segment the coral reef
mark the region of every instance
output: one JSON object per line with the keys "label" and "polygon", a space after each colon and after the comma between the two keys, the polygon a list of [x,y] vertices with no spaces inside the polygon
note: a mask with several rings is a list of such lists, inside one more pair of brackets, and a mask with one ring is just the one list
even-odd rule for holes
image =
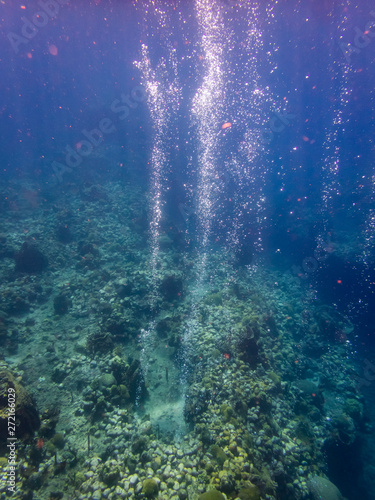
{"label": "coral reef", "polygon": [[14,420],[8,422],[8,388],[14,389],[15,408],[14,413],[15,414],[14,425],[15,429],[14,434],[18,439],[30,439],[33,435],[40,425],[40,418],[33,399],[23,386],[20,381],[16,379],[10,371],[4,367],[0,367],[0,434],[1,444],[4,445],[8,434],[8,424]]}
{"label": "coral reef", "polygon": [[15,271],[17,272],[34,274],[35,273],[39,273],[46,269],[48,265],[48,259],[35,245],[25,241],[21,248],[15,255]]}
{"label": "coral reef", "polygon": [[[147,244],[147,197],[141,189],[128,188],[120,183],[87,184],[80,194],[55,194],[52,212],[35,212],[26,218],[36,238],[24,241],[23,223],[15,221],[16,231],[5,220],[10,237],[0,239],[1,265],[5,279],[0,286],[0,340],[4,355],[12,360],[12,376],[7,368],[1,371],[3,397],[6,385],[14,384],[19,394],[19,435],[20,439],[18,497],[91,499],[144,498],[222,500],[226,498],[245,500],[309,500],[326,494],[341,500],[334,483],[346,494],[347,485],[328,475],[332,463],[361,447],[358,437],[366,428],[366,401],[358,394],[348,339],[352,336],[353,324],[332,308],[317,302],[307,304],[304,283],[287,273],[259,265],[248,274],[246,267],[253,261],[253,245],[247,241],[230,263],[227,252],[218,246],[213,249],[207,262],[208,281],[194,294],[196,267],[194,249],[184,247],[180,236],[167,227],[158,240],[160,251],[155,262]],[[371,481],[372,469],[366,467],[366,480]],[[29,393],[36,399],[39,413]]]}

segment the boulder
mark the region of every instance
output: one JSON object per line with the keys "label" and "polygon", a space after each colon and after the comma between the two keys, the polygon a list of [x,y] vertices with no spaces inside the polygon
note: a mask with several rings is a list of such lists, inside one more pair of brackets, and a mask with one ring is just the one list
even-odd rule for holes
{"label": "boulder", "polygon": [[[8,419],[9,415],[8,408],[8,394],[14,395],[15,403],[15,437],[18,439],[27,438],[32,435],[40,426],[40,419],[34,402],[32,398],[23,386],[15,380],[14,376],[6,369],[0,369],[0,432],[1,440],[5,440],[8,435]],[[15,392],[8,392],[9,388],[14,389]],[[11,418],[10,424],[14,424]]]}
{"label": "boulder", "polygon": [[338,488],[331,482],[327,479],[320,476],[316,476],[311,479],[307,483],[309,491],[312,496],[313,500],[343,500],[343,497],[340,492]]}

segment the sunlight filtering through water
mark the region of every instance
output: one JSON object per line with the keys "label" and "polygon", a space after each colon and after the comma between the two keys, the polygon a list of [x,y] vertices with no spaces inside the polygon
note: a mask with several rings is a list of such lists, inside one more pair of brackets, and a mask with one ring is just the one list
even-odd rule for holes
{"label": "sunlight filtering through water", "polygon": [[[332,64],[329,69],[331,74],[333,102],[330,110],[331,122],[326,124],[325,131],[325,140],[323,145],[324,155],[322,162],[322,205],[321,209],[323,218],[323,233],[329,232],[328,221],[330,217],[329,212],[333,210],[333,204],[341,192],[339,177],[341,161],[341,153],[339,145],[349,119],[345,114],[352,92],[349,85],[349,76],[351,69],[347,61],[344,58],[339,60],[333,60]],[[337,33],[342,34],[346,33],[348,26],[348,20],[343,7],[343,12],[339,21],[336,27]],[[323,235],[318,236],[318,249],[321,249]]]}
{"label": "sunlight filtering through water", "polygon": [[200,265],[197,271],[200,280],[204,279],[208,247],[212,220],[215,216],[214,207],[218,194],[217,178],[216,174],[217,170],[218,144],[217,132],[223,113],[223,103],[225,99],[223,75],[223,60],[224,28],[220,10],[217,4],[208,0],[196,1],[196,9],[204,61],[204,69],[203,82],[193,99],[192,114],[197,123],[198,163],[197,207],[198,211],[200,248],[201,256]]}
{"label": "sunlight filtering through water", "polygon": [[[228,14],[228,27],[226,31],[227,53],[230,53],[232,46],[239,47],[239,58],[233,61],[226,57],[227,95],[226,109],[232,113],[236,132],[236,146],[227,157],[223,157],[225,186],[224,191],[227,198],[233,197],[234,205],[231,220],[227,221],[228,245],[232,249],[241,244],[241,235],[246,234],[246,227],[251,219],[253,229],[257,228],[256,233],[250,236],[258,253],[263,252],[262,231],[267,225],[267,218],[264,213],[266,204],[264,190],[267,173],[267,156],[270,139],[269,121],[274,111],[281,111],[280,106],[271,95],[267,82],[262,80],[259,73],[259,59],[270,69],[271,74],[276,68],[272,55],[279,49],[271,42],[270,48],[265,47],[261,25],[265,25],[272,31],[274,4],[263,6],[240,1]],[[238,40],[238,34],[230,28],[240,19],[243,25],[243,37]]]}
{"label": "sunlight filtering through water", "polygon": [[[147,102],[151,117],[153,134],[150,162],[150,219],[151,275],[152,302],[151,309],[156,315],[160,297],[160,287],[162,272],[164,266],[160,252],[160,240],[162,233],[162,229],[169,175],[172,169],[169,152],[173,139],[173,130],[172,126],[174,117],[178,111],[180,99],[180,86],[178,81],[176,51],[168,37],[168,26],[171,22],[168,12],[168,6],[160,4],[156,6],[154,1],[140,5],[145,20],[156,22],[166,43],[166,52],[155,64],[146,44],[142,44],[142,59],[135,62],[135,66],[140,70],[144,86],[147,90],[148,98]],[[159,378],[165,376],[163,372],[174,375],[175,367],[165,351],[157,349],[157,341],[155,320],[151,320],[147,330],[142,330],[140,335],[141,353],[140,359],[146,383],[150,386],[156,383]],[[181,399],[176,404],[162,410],[168,390],[166,386],[164,397],[155,391],[151,392],[147,407],[152,419],[164,432],[174,430],[179,434],[184,426]],[[153,364],[157,355],[157,363]],[[170,425],[165,423],[170,419]]]}
{"label": "sunlight filtering through water", "polygon": [[33,0],[24,3],[0,1],[3,39],[0,67],[2,76],[0,202],[0,395],[0,425],[0,497],[51,499],[220,500],[317,500],[324,497],[371,500],[375,497],[375,273],[375,58],[375,10],[370,1],[330,0],[145,0],[76,2],[57,0]]}

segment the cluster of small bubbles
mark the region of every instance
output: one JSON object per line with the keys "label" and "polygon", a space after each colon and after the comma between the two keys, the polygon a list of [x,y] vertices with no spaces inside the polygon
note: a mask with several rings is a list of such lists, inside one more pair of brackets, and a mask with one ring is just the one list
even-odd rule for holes
{"label": "cluster of small bubbles", "polygon": [[[322,213],[324,220],[325,231],[327,230],[328,222],[328,214],[332,207],[333,202],[340,194],[341,190],[338,178],[341,162],[339,142],[339,130],[344,131],[348,118],[344,118],[344,112],[349,102],[352,91],[349,85],[350,66],[348,62],[343,59],[334,59],[332,64],[329,69],[332,73],[331,79],[335,88],[339,82],[337,101],[333,102],[329,111],[331,117],[331,121],[325,129],[325,134],[326,138],[323,146],[324,156],[322,166]],[[336,26],[337,33],[344,33],[347,29],[348,21],[343,8],[343,13]]]}
{"label": "cluster of small bubbles", "polygon": [[367,218],[365,226],[364,237],[365,238],[364,247],[362,254],[362,259],[367,268],[370,258],[374,248],[375,236],[375,211],[372,209],[370,209]]}
{"label": "cluster of small bubbles", "polygon": [[[185,40],[189,49],[175,49],[173,19],[178,19],[180,28],[186,22],[182,4],[175,3],[177,12],[167,3],[151,0],[139,4],[144,14],[145,22],[157,28],[144,36],[162,40],[161,56],[156,60],[147,43],[142,43],[140,60],[135,63],[141,74],[148,97],[148,103],[153,129],[153,140],[151,149],[150,216],[151,268],[153,297],[151,307],[158,303],[161,274],[161,255],[159,243],[172,164],[170,151],[182,133],[177,124],[184,96],[179,75],[182,59],[189,68],[189,97],[183,104],[189,114],[185,145],[187,153],[186,164],[187,173],[183,188],[186,202],[179,202],[178,208],[184,220],[186,240],[195,242],[194,279],[186,286],[191,306],[184,329],[181,368],[181,380],[185,380],[196,333],[199,329],[197,305],[214,281],[215,273],[224,273],[228,284],[234,268],[227,257],[246,244],[251,244],[256,255],[264,252],[263,235],[271,223],[267,210],[266,184],[274,165],[269,153],[272,138],[287,126],[292,116],[288,108],[291,89],[281,96],[271,92],[269,76],[278,71],[275,55],[280,51],[272,35],[278,21],[275,10],[279,2],[261,3],[238,0],[231,2],[215,0],[195,0],[193,14],[198,31],[193,40]],[[320,161],[321,195],[319,210],[323,228],[316,237],[317,252],[327,254],[327,238],[332,210],[341,190],[339,182],[342,154],[339,144],[346,125],[346,110],[352,92],[349,85],[349,65],[344,58],[337,60],[328,53],[333,62],[329,69],[332,79],[332,91],[335,95],[328,111],[324,131],[323,154]],[[210,271],[210,257],[217,230],[226,247],[219,270]],[[371,212],[368,219],[363,260],[369,262],[375,234],[375,215]],[[143,362],[146,366],[155,328],[152,324],[141,337]],[[289,168],[284,164],[277,168],[282,191],[291,168],[297,174],[304,165],[295,165]],[[348,21],[344,9],[334,28],[339,34],[347,30]],[[196,224],[190,234],[188,220],[193,211]],[[309,300],[316,300],[316,290],[310,287]],[[309,261],[317,265],[322,259],[313,256]],[[258,272],[255,263],[250,272]],[[236,57],[230,57],[235,49]],[[333,23],[336,16],[330,15]],[[289,149],[292,153],[298,146]]]}
{"label": "cluster of small bubbles", "polygon": [[[264,210],[265,200],[263,190],[268,172],[266,167],[267,126],[272,110],[276,109],[276,101],[271,96],[268,82],[263,81],[259,73],[259,59],[262,58],[270,68],[277,68],[271,55],[277,51],[277,46],[273,47],[272,53],[265,48],[263,38],[263,25],[272,25],[274,14],[274,6],[268,6],[264,9],[257,5],[246,2],[236,2],[236,11],[232,19],[228,19],[228,27],[226,37],[229,49],[235,42],[239,55],[230,67],[228,62],[228,79],[226,87],[228,97],[226,102],[228,109],[236,110],[233,119],[236,132],[236,142],[225,160],[225,166],[227,185],[224,191],[228,198],[235,198],[235,203],[233,209],[227,217],[228,237],[231,248],[239,239],[238,230],[242,235],[248,231],[248,221],[252,219],[252,226],[257,225],[257,229],[252,228],[257,234],[255,241],[255,249],[261,251],[263,247],[260,243],[264,220],[261,214]],[[238,25],[239,18],[242,30],[231,29],[231,23]],[[235,185],[235,193],[231,187]]]}
{"label": "cluster of small bubbles", "polygon": [[[160,296],[161,265],[160,246],[159,244],[166,192],[168,188],[168,175],[171,170],[170,163],[169,151],[173,125],[173,118],[179,108],[181,98],[177,67],[178,65],[176,51],[170,38],[171,34],[169,29],[171,22],[169,7],[163,3],[150,0],[141,5],[143,19],[156,27],[156,31],[164,38],[167,53],[166,58],[162,56],[154,65],[147,43],[143,43],[141,47],[141,60],[133,62],[141,74],[143,83],[148,97],[147,103],[152,123],[153,133],[152,149],[150,157],[151,169],[150,192],[150,234],[151,256],[150,262],[151,274],[151,309],[156,310],[156,304]],[[140,336],[141,350],[140,360],[143,372],[146,377],[150,369],[150,362],[155,342],[156,333],[154,321],[151,321],[148,329],[142,331]],[[165,38],[169,31],[169,37]]]}
{"label": "cluster of small bubbles", "polygon": [[215,195],[212,181],[215,175],[218,142],[217,137],[217,129],[222,113],[222,104],[224,99],[223,90],[223,71],[222,48],[224,39],[223,26],[220,10],[216,8],[215,4],[206,0],[196,1],[196,12],[200,33],[202,47],[206,65],[202,83],[193,99],[192,110],[193,117],[197,124],[199,151],[198,155],[199,175],[197,190],[198,206],[198,215],[202,233],[201,243],[203,252],[207,244],[213,215],[213,208],[215,201]]}

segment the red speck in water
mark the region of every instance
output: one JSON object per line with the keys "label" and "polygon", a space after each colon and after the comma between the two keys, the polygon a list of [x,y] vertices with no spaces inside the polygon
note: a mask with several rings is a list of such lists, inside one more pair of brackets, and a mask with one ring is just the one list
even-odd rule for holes
{"label": "red speck in water", "polygon": [[36,447],[40,450],[42,449],[44,445],[44,441],[43,438],[38,438],[36,443]]}
{"label": "red speck in water", "polygon": [[58,48],[54,45],[50,45],[48,51],[49,49],[49,53],[54,56],[57,56],[58,52]]}

